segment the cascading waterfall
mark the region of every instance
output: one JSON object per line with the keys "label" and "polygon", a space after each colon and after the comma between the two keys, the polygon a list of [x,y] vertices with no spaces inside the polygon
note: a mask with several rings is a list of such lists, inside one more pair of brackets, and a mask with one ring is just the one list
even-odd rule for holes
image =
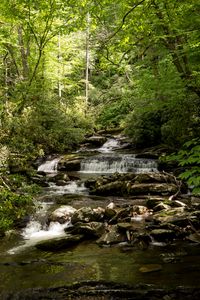
{"label": "cascading waterfall", "polygon": [[123,173],[132,172],[136,173],[157,172],[157,163],[155,160],[147,159],[140,159],[135,157],[135,155],[131,154],[118,154],[114,153],[116,154],[111,154],[101,155],[90,157],[83,160],[81,164],[81,168],[80,172],[85,173],[104,173],[102,174],[111,173],[116,173],[114,172]]}
{"label": "cascading waterfall", "polygon": [[22,251],[28,247],[33,246],[39,242],[45,240],[51,239],[53,238],[65,236],[65,232],[64,230],[70,223],[70,219],[63,224],[61,224],[58,222],[51,222],[47,226],[45,218],[48,209],[53,203],[54,202],[45,203],[39,202],[37,203],[38,209],[35,216],[31,219],[27,225],[23,230],[21,234],[22,238],[24,239],[24,243],[18,246],[13,248],[8,251],[9,254],[14,254],[19,252]]}
{"label": "cascading waterfall", "polygon": [[120,147],[121,145],[119,140],[112,138],[111,139],[107,139],[109,140],[105,142],[102,147],[98,148],[97,150],[102,153],[112,153],[114,150],[119,149],[120,149]]}
{"label": "cascading waterfall", "polygon": [[47,173],[56,173],[57,171],[57,166],[60,159],[61,158],[56,158],[52,160],[48,160],[42,164],[38,167],[38,171],[41,171]]}
{"label": "cascading waterfall", "polygon": [[[97,174],[109,174],[117,172],[120,173],[124,173],[131,172],[138,173],[157,172],[157,163],[155,160],[147,159],[142,159],[136,158],[134,154],[120,154],[113,151],[120,148],[120,141],[116,139],[108,139],[108,141],[101,147],[98,150],[101,154],[86,158],[82,160],[80,173]],[[66,235],[64,229],[69,225],[69,221],[63,224],[56,222],[46,223],[46,212],[53,203],[40,203],[39,201],[37,212],[36,214],[27,225],[22,232],[21,235],[24,240],[23,244],[17,247],[10,249],[8,253],[13,254],[26,248],[34,245],[40,241]],[[47,195],[86,194],[89,192],[82,181],[69,181],[64,186],[60,186],[53,182],[49,182],[49,186],[46,190]],[[38,171],[42,171],[50,176],[54,176],[57,172],[57,167],[60,157],[47,161],[38,167]]]}
{"label": "cascading waterfall", "polygon": [[49,190],[49,194],[55,194],[59,195],[70,194],[83,194],[87,193],[87,189],[84,185],[84,183],[80,183],[75,181],[72,181],[63,186],[59,186],[54,183],[50,183],[50,185],[48,189]]}

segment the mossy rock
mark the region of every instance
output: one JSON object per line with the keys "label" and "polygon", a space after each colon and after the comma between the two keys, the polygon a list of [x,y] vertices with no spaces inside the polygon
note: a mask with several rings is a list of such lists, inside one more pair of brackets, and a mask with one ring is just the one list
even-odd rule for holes
{"label": "mossy rock", "polygon": [[69,248],[77,244],[81,241],[83,240],[84,236],[82,235],[73,235],[69,234],[63,237],[59,237],[52,239],[47,240],[40,242],[34,246],[37,247],[35,248],[45,251],[57,251]]}

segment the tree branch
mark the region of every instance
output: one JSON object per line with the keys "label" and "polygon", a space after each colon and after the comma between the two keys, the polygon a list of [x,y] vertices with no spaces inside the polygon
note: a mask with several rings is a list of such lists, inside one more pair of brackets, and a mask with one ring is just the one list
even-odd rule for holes
{"label": "tree branch", "polygon": [[124,16],[122,20],[122,22],[120,26],[108,39],[105,43],[108,43],[114,36],[118,34],[118,33],[122,28],[125,22],[127,17],[128,17],[128,15],[132,13],[135,8],[136,8],[146,0],[143,0],[133,6]]}

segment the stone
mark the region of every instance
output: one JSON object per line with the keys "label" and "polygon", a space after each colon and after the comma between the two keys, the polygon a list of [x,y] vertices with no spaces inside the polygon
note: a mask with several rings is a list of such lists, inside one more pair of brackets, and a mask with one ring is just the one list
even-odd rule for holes
{"label": "stone", "polygon": [[118,230],[118,226],[116,225],[110,225],[105,229],[107,230],[96,242],[97,244],[102,245],[110,245],[120,243],[126,241],[126,235],[119,232]]}
{"label": "stone", "polygon": [[148,273],[162,270],[162,266],[159,264],[145,264],[147,265],[142,265],[144,266],[140,267],[139,271],[143,273]]}
{"label": "stone", "polygon": [[109,209],[114,209],[116,206],[114,202],[110,202],[107,206],[106,208]]}
{"label": "stone", "polygon": [[78,222],[82,222],[86,223],[94,221],[101,221],[103,219],[103,215],[102,215],[101,211],[96,211],[93,209],[89,207],[83,207],[79,209],[78,209],[73,215],[71,219],[71,223],[74,224]]}
{"label": "stone", "polygon": [[151,231],[150,234],[153,238],[159,242],[163,242],[167,241],[171,240],[170,241],[176,238],[176,232],[172,230],[166,229],[155,229]]}
{"label": "stone", "polygon": [[96,147],[99,147],[103,145],[107,140],[107,138],[103,136],[97,135],[93,136],[88,137],[90,138],[85,139],[85,141],[84,142]]}
{"label": "stone", "polygon": [[155,205],[156,206],[161,202],[165,200],[162,198],[151,198],[147,200],[146,204],[147,208],[152,209],[154,209]]}
{"label": "stone", "polygon": [[82,241],[84,236],[82,235],[73,235],[69,234],[63,237],[59,237],[52,239],[47,240],[40,242],[34,246],[38,249],[46,251],[58,251],[60,250],[69,248],[77,244],[81,241]]}
{"label": "stone", "polygon": [[153,208],[154,213],[155,212],[161,211],[164,210],[168,210],[172,208],[168,205],[162,202],[159,203]]}
{"label": "stone", "polygon": [[60,184],[59,183],[59,182],[62,183],[62,182],[66,184],[66,181],[67,183],[70,179],[69,176],[65,173],[61,173],[61,172],[55,175],[55,176],[50,178],[50,181],[52,181],[56,183],[58,185],[62,185]]}
{"label": "stone", "polygon": [[117,224],[119,230],[124,231],[122,232],[126,232],[128,230],[135,230],[134,226],[135,225],[129,222],[121,222]]}
{"label": "stone", "polygon": [[58,222],[62,224],[67,222],[70,221],[71,217],[76,211],[76,209],[71,206],[65,205],[64,205],[60,207],[59,208],[52,212],[48,219],[50,223],[51,222]]}
{"label": "stone", "polygon": [[58,168],[57,166],[58,171],[69,171],[67,172],[74,171],[78,171],[80,170],[81,160],[82,159],[67,159],[65,160],[63,159],[58,162]]}
{"label": "stone", "polygon": [[138,205],[134,205],[132,208],[133,213],[139,214],[140,215],[147,214],[149,211],[146,206]]}
{"label": "stone", "polygon": [[36,175],[31,177],[32,182],[42,187],[49,187],[49,185],[46,179],[47,178],[41,175],[37,174]]}
{"label": "stone", "polygon": [[156,184],[150,183],[146,183],[142,184],[134,184],[130,186],[129,187],[128,191],[130,195],[139,195],[143,194],[143,195],[147,194],[156,195],[162,194],[160,195],[168,195],[175,194],[177,191],[177,187],[175,184],[159,183],[154,183]]}
{"label": "stone", "polygon": [[113,218],[117,213],[116,210],[112,209],[113,208],[108,208],[108,206],[105,210],[105,211],[104,215],[105,219],[109,220]]}
{"label": "stone", "polygon": [[84,239],[87,238],[98,238],[102,236],[103,235],[105,231],[105,227],[104,223],[99,222],[95,222],[83,223],[79,222],[74,225],[75,226],[69,227],[68,226],[65,230],[65,232],[69,232],[75,234],[80,234],[84,235]]}
{"label": "stone", "polygon": [[124,182],[122,181],[118,181],[120,180],[112,182],[97,186],[95,184],[95,187],[93,191],[92,190],[92,194],[102,195],[106,196],[113,195],[123,195],[123,190],[125,193]]}

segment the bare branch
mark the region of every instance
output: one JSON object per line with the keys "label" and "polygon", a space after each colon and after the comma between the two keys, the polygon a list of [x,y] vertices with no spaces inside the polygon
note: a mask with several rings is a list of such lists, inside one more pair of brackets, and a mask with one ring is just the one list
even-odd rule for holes
{"label": "bare branch", "polygon": [[118,34],[118,33],[122,28],[125,22],[127,17],[128,17],[128,15],[132,13],[135,8],[136,8],[146,0],[143,0],[133,6],[124,16],[122,20],[122,22],[120,26],[109,38],[106,42],[106,43],[110,41],[114,36]]}

